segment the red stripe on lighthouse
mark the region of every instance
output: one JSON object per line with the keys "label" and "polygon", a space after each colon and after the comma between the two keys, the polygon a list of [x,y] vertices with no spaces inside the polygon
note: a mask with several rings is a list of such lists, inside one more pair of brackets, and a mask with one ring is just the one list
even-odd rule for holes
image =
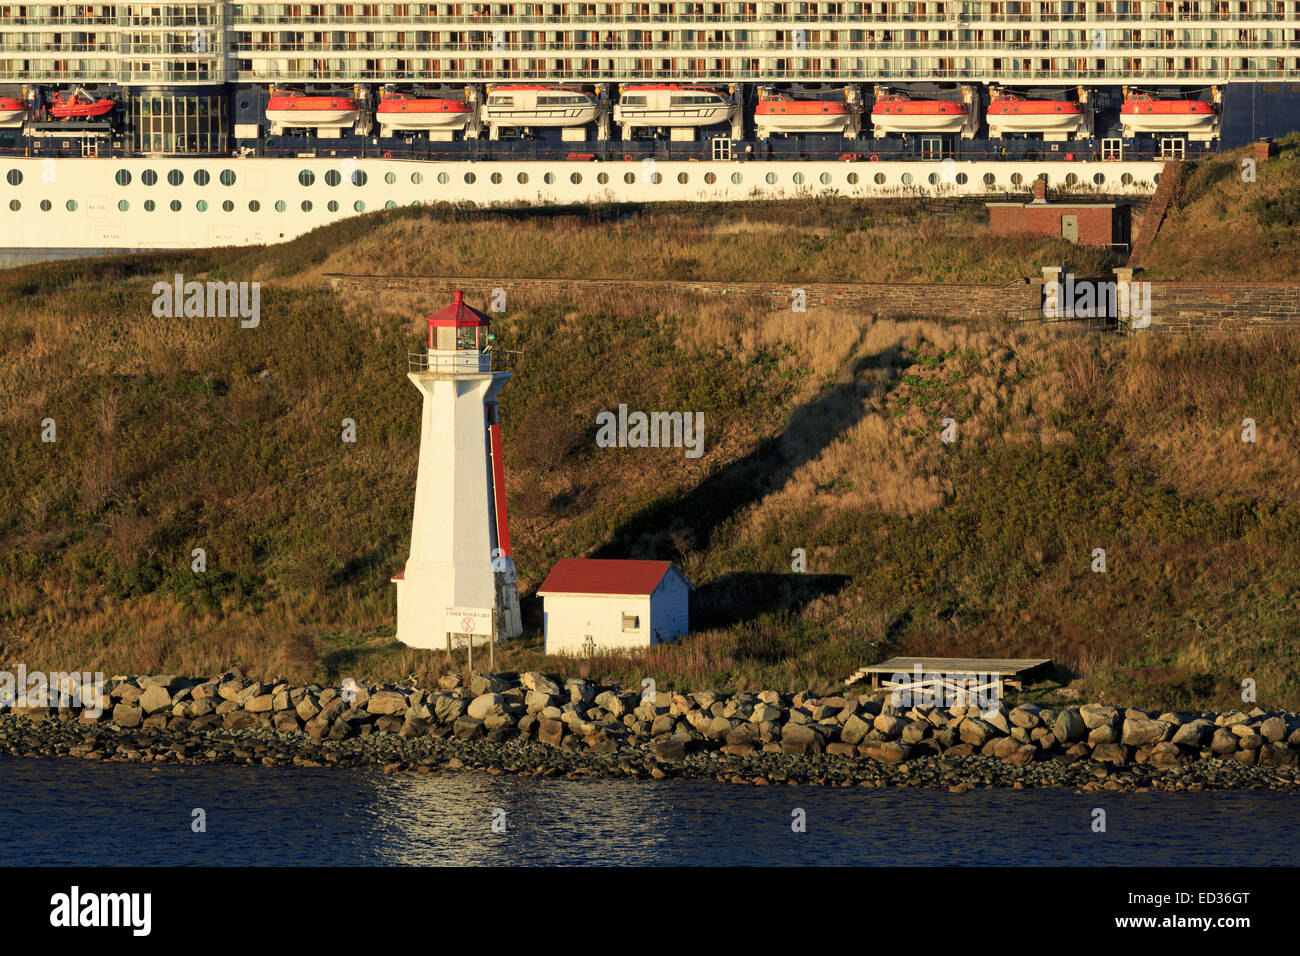
{"label": "red stripe on lighthouse", "polygon": [[504,556],[509,557],[511,553],[508,525],[501,432],[499,423],[489,426],[493,469],[494,499],[499,548]]}

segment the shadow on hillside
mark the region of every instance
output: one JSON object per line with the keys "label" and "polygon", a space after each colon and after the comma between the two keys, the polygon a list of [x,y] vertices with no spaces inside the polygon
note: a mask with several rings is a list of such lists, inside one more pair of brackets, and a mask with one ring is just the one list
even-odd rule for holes
{"label": "shadow on hillside", "polygon": [[694,629],[721,628],[756,618],[767,612],[782,610],[799,612],[808,604],[822,596],[838,593],[850,580],[849,575],[786,573],[733,572],[698,588],[691,598],[691,624]]}
{"label": "shadow on hillside", "polygon": [[[795,410],[782,434],[765,441],[751,453],[717,470],[682,498],[640,514],[615,530],[610,540],[591,557],[678,560],[689,552],[707,550],[718,527],[742,510],[782,487],[797,471],[819,456],[827,446],[866,415],[871,397],[885,389],[893,376],[891,370],[905,363],[900,346],[892,346],[878,354],[854,360],[851,380],[839,383],[813,401]],[[809,547],[809,542],[800,540],[798,529],[792,527],[786,548]]]}

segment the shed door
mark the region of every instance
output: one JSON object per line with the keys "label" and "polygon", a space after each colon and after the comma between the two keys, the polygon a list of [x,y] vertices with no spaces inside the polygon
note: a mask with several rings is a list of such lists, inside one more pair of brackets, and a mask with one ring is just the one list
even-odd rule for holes
{"label": "shed door", "polygon": [[1061,220],[1061,234],[1062,238],[1073,243],[1078,243],[1078,224],[1076,215],[1064,215]]}

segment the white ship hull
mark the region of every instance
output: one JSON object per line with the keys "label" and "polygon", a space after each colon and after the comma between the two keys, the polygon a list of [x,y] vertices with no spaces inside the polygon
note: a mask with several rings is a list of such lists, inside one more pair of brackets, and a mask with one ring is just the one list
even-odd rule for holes
{"label": "white ship hull", "polygon": [[[359,158],[158,157],[123,159],[0,157],[0,247],[12,250],[142,250],[253,245],[287,241],[326,224],[367,212],[417,204],[466,203],[478,206],[529,204],[579,205],[596,202],[730,202],[803,197],[819,191],[864,198],[938,193],[927,178],[941,166],[933,161],[840,162],[836,161],[657,161],[655,177],[642,175],[639,166],[618,160],[579,163],[559,161],[437,162]],[[1108,194],[1148,196],[1164,164],[1151,161],[1089,162],[957,162],[963,181],[942,184],[945,196],[979,196],[1023,190],[1042,173],[1051,188],[1068,191],[1067,174],[1090,187],[1098,173]],[[161,192],[142,183],[148,170],[164,182],[172,170],[180,172],[180,185]]]}

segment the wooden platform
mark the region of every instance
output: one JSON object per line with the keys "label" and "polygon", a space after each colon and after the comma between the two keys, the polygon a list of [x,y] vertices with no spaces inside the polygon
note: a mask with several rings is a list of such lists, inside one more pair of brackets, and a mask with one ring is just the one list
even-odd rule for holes
{"label": "wooden platform", "polygon": [[873,688],[880,687],[882,675],[889,677],[901,673],[912,679],[918,667],[921,674],[952,675],[996,675],[1001,685],[1021,689],[1024,678],[1033,672],[1050,664],[1052,659],[932,658],[896,657],[877,664],[862,667],[845,682],[849,686],[871,676]]}

